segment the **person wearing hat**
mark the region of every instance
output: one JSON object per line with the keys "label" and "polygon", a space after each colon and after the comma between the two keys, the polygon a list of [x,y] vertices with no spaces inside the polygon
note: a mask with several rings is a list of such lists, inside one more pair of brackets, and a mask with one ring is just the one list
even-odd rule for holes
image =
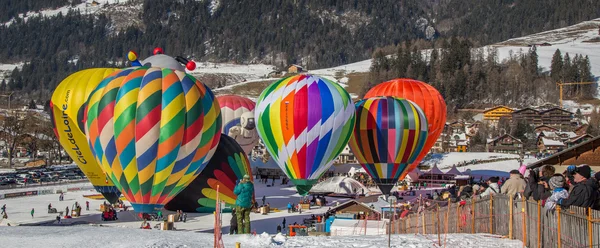
{"label": "person wearing hat", "polygon": [[487,197],[485,196],[491,195],[495,195],[501,193],[501,191],[498,185],[499,177],[490,177],[488,180],[488,186],[486,190],[480,195],[480,198]]}
{"label": "person wearing hat", "polygon": [[501,188],[501,192],[504,194],[514,196],[520,193],[522,193],[525,189],[526,183],[525,181],[518,170],[514,170],[510,171],[510,178],[503,184]]}
{"label": "person wearing hat", "polygon": [[582,207],[592,207],[596,201],[598,197],[598,186],[595,181],[590,179],[591,175],[591,168],[587,165],[583,165],[576,168],[574,176],[573,174],[575,185],[570,194],[568,198],[559,200],[558,203],[561,207],[577,206]]}
{"label": "person wearing hat", "polygon": [[236,212],[238,233],[243,234],[250,234],[250,214],[252,207],[252,201],[254,190],[253,184],[250,179],[249,175],[244,175],[242,180],[235,186],[233,193],[237,196],[236,203]]}
{"label": "person wearing hat", "polygon": [[545,205],[544,205],[547,210],[552,210],[554,209],[557,202],[563,199],[564,199],[568,198],[569,194],[567,190],[564,188],[566,181],[564,176],[560,174],[556,174],[550,178],[549,183],[550,188],[552,189],[552,193],[550,197],[546,200]]}

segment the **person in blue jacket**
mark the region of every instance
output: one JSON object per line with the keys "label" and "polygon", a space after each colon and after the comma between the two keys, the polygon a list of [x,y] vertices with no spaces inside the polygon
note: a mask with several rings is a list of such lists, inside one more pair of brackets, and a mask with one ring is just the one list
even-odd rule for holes
{"label": "person in blue jacket", "polygon": [[254,190],[253,184],[250,180],[249,175],[244,175],[243,179],[235,186],[234,190],[234,194],[237,195],[236,203],[236,211],[238,227],[238,233],[245,234],[250,234],[250,214],[252,207],[252,201]]}

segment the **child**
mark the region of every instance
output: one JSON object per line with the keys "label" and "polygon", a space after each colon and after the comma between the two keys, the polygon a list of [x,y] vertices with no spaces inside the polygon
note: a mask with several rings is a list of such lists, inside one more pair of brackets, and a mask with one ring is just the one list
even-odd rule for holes
{"label": "child", "polygon": [[567,190],[565,188],[564,190],[565,182],[565,178],[560,174],[555,174],[555,175],[551,177],[549,181],[549,185],[552,190],[552,194],[551,195],[546,201],[544,205],[547,210],[549,211],[554,209],[556,205],[556,204],[560,199],[564,199],[568,198],[569,194]]}

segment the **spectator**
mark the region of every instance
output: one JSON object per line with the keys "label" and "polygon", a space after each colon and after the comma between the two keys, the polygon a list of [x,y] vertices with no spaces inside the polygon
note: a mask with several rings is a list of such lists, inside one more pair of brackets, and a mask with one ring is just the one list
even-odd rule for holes
{"label": "spectator", "polygon": [[508,180],[502,185],[501,190],[503,194],[515,196],[515,195],[520,194],[524,192],[526,186],[526,182],[525,181],[521,176],[520,172],[517,170],[513,170],[511,171],[510,172],[510,176]]}
{"label": "spectator", "polygon": [[539,200],[546,200],[552,193],[550,188],[548,184],[548,180],[555,174],[555,168],[550,165],[544,165],[539,171],[534,169],[530,172],[530,176],[527,187],[529,187],[529,191],[527,188],[525,191],[525,196],[527,197],[532,196],[534,200],[538,201]]}
{"label": "spectator", "polygon": [[569,194],[567,190],[565,189],[564,188],[565,182],[565,178],[560,174],[555,174],[554,176],[550,178],[549,183],[549,185],[552,190],[552,195],[546,200],[545,205],[544,205],[547,210],[551,210],[555,209],[555,206],[557,202],[563,199],[568,198]]}
{"label": "spectator", "polygon": [[32,208],[30,214],[31,212],[31,217],[34,218],[34,212],[35,212],[34,208]]}
{"label": "spectator", "polygon": [[287,205],[288,213],[291,213],[292,211],[292,205],[290,201]]}
{"label": "spectator", "polygon": [[572,190],[568,198],[559,200],[557,203],[563,207],[575,206],[584,207],[593,207],[598,197],[598,186],[595,180],[590,179],[591,175],[591,168],[587,165],[583,165],[576,168],[574,176],[575,185]]}
{"label": "spectator", "polygon": [[498,183],[499,178],[497,177],[492,177],[488,179],[488,186],[486,190],[480,195],[480,198],[485,197],[489,195],[495,195],[499,193],[501,193],[499,187],[497,183]]}
{"label": "spectator", "polygon": [[238,232],[238,224],[237,220],[236,209],[232,209],[232,217],[230,221],[230,235],[237,234]]}
{"label": "spectator", "polygon": [[86,211],[89,211],[89,201],[86,201]]}

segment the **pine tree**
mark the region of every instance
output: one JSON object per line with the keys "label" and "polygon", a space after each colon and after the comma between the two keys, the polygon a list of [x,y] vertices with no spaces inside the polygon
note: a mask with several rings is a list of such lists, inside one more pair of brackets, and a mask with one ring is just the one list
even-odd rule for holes
{"label": "pine tree", "polygon": [[30,101],[28,105],[28,108],[31,109],[35,109],[37,108],[36,105],[35,101],[33,99],[31,100]]}
{"label": "pine tree", "polygon": [[563,80],[562,73],[563,75],[563,59],[561,53],[559,49],[557,49],[554,54],[552,58],[551,67],[551,78],[556,82]]}

